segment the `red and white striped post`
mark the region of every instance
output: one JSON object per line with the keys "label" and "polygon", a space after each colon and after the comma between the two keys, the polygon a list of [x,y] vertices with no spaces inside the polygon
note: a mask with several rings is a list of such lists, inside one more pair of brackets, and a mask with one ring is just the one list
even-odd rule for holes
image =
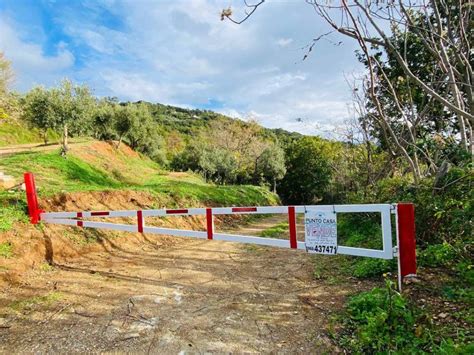
{"label": "red and white striped post", "polygon": [[399,272],[401,279],[408,276],[416,276],[417,265],[416,262],[416,253],[415,230],[415,220],[414,205],[411,203],[397,203],[397,210],[398,242],[399,266]]}
{"label": "red and white striped post", "polygon": [[30,218],[30,222],[37,225],[40,219],[40,215],[41,211],[38,206],[37,194],[36,189],[34,175],[27,171],[24,175],[24,179],[26,191],[28,210]]}

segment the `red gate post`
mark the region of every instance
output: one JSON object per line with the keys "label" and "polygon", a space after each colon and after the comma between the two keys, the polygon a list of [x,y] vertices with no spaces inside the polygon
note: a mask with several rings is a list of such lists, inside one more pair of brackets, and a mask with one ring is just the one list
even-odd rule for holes
{"label": "red gate post", "polygon": [[399,270],[402,281],[405,276],[416,276],[416,268],[417,270],[416,260],[415,225],[415,220],[414,205],[411,203],[397,203],[398,242],[399,266],[400,264]]}
{"label": "red gate post", "polygon": [[38,224],[40,217],[41,210],[38,207],[37,196],[34,177],[33,173],[28,172],[24,173],[24,178],[28,208],[30,219],[31,224]]}
{"label": "red gate post", "polygon": [[212,212],[212,208],[207,208],[206,210],[206,214],[207,232],[207,239],[211,240],[213,239],[214,229],[214,220]]}
{"label": "red gate post", "polygon": [[297,249],[297,241],[296,222],[296,218],[295,207],[293,206],[289,206],[288,209],[288,220],[289,224],[290,244],[290,248],[295,249]]}
{"label": "red gate post", "polygon": [[137,229],[138,233],[143,233],[144,224],[143,211],[141,210],[137,210]]}

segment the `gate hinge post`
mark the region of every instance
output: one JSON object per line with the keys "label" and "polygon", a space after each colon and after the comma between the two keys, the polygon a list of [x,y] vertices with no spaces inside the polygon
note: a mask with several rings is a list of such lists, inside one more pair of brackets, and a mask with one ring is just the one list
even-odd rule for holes
{"label": "gate hinge post", "polygon": [[398,246],[394,246],[392,249],[393,253],[393,257],[398,257],[399,255],[399,253]]}
{"label": "gate hinge post", "polygon": [[390,206],[391,215],[392,214],[396,214],[397,212],[397,203],[392,203]]}

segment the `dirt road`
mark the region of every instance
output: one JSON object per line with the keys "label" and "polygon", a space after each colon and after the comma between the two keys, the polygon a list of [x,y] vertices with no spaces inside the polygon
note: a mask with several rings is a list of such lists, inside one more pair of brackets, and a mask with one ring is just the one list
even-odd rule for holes
{"label": "dirt road", "polygon": [[[131,351],[143,353],[268,352],[332,353],[338,350],[329,337],[330,319],[333,313],[341,308],[345,296],[360,286],[353,284],[337,285],[313,278],[314,258],[303,252],[230,243],[155,236],[149,236],[140,249],[114,244],[100,252],[89,254],[72,262],[31,272],[20,286],[3,290],[0,296],[0,351],[4,353],[19,352],[58,352]],[[246,227],[245,233],[258,234],[261,230],[281,221],[280,217],[270,217]]]}
{"label": "dirt road", "polygon": [[[32,143],[30,144],[12,145],[0,147],[0,156],[5,156],[18,153],[27,152],[39,152],[52,151],[57,150],[61,148],[61,144],[57,143],[51,143],[46,145],[39,143]],[[89,141],[78,139],[73,139],[69,144],[70,147],[85,145],[87,145]]]}

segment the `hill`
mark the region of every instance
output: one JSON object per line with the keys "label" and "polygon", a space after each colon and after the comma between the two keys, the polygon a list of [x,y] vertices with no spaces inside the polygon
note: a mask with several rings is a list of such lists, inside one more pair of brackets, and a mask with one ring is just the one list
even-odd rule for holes
{"label": "hill", "polygon": [[[137,105],[144,104],[148,107],[153,118],[156,124],[155,128],[161,135],[166,137],[172,132],[178,132],[186,140],[192,139],[195,134],[200,131],[205,130],[211,121],[221,120],[229,122],[236,119],[209,110],[191,109],[142,101],[139,101],[132,104]],[[0,121],[0,147],[19,144],[34,143],[44,143],[44,132],[38,128],[32,127],[28,127],[23,120],[10,118]],[[300,133],[290,132],[280,128],[273,129],[262,127],[263,135],[267,137],[277,137],[282,143],[302,137]],[[60,140],[60,135],[52,130],[48,130],[46,137],[48,141],[56,141]]]}
{"label": "hill", "polygon": [[[13,145],[33,143],[40,143],[44,142],[43,134],[39,129],[35,128],[30,128],[25,125],[22,121],[11,120],[5,121],[0,121],[0,147],[4,147]],[[59,139],[59,135],[51,131],[47,132],[47,139],[51,141]]]}
{"label": "hill", "polygon": [[[194,133],[198,130],[204,128],[210,121],[219,120],[230,121],[235,119],[219,113],[210,110],[190,109],[156,103],[152,103],[143,101],[139,101],[134,104],[146,104],[149,108],[151,113],[155,120],[163,129],[165,131],[169,132],[173,130],[176,130],[183,134],[189,135]],[[274,135],[284,141],[293,138],[299,138],[303,136],[295,132],[290,132],[280,128],[273,129],[262,127],[265,136],[269,136]]]}
{"label": "hill", "polygon": [[[49,151],[34,151],[17,153],[2,158],[0,171],[13,176],[21,183],[24,171],[30,171],[35,174],[40,197],[50,197],[63,192],[110,191],[122,191],[127,190],[142,191],[152,196],[161,203],[157,207],[174,207],[179,205],[200,206],[274,204],[278,202],[278,197],[264,188],[249,185],[229,186],[218,186],[207,183],[197,174],[182,172],[171,172],[163,170],[158,164],[122,144],[117,150],[114,143],[90,140],[72,145],[67,158],[61,157],[57,150]],[[9,229],[15,221],[24,220],[24,192],[0,191],[0,231]]]}
{"label": "hill", "polygon": [[[41,207],[49,211],[74,210],[159,208],[245,205],[272,205],[278,203],[278,197],[264,188],[244,185],[234,186],[218,186],[207,183],[198,175],[194,173],[165,171],[156,163],[123,144],[117,150],[115,142],[107,142],[91,140],[71,144],[67,157],[60,156],[57,149],[50,151],[32,151],[15,153],[2,158],[0,167],[0,171],[13,176],[20,182],[25,171],[33,172],[36,178]],[[93,233],[72,230],[67,232],[62,227],[50,226],[35,228],[28,224],[24,192],[17,189],[13,191],[0,191],[0,247],[2,255],[6,258],[2,278],[8,280],[19,271],[41,263],[48,259],[44,244],[45,236],[53,240],[56,245],[56,257],[74,255],[80,252],[81,247],[121,233],[105,233],[99,238]],[[202,218],[189,218],[179,220],[154,222],[177,228],[196,228],[203,227],[205,222]]]}
{"label": "hill", "polygon": [[[72,145],[67,157],[59,156],[58,151],[44,152],[24,152],[10,155],[1,159],[0,169],[6,173],[20,180],[24,171],[30,171],[35,173],[41,196],[49,196],[61,192],[119,190],[129,189],[136,190],[142,190],[153,194],[173,197],[169,202],[171,206],[185,201],[194,205],[221,205],[225,204],[234,205],[277,204],[278,198],[266,189],[256,186],[245,185],[233,186],[218,186],[207,183],[197,174],[184,172],[171,172],[164,170],[156,163],[123,144],[117,149],[115,143],[91,140]],[[4,201],[12,195],[4,191],[1,195]]]}

